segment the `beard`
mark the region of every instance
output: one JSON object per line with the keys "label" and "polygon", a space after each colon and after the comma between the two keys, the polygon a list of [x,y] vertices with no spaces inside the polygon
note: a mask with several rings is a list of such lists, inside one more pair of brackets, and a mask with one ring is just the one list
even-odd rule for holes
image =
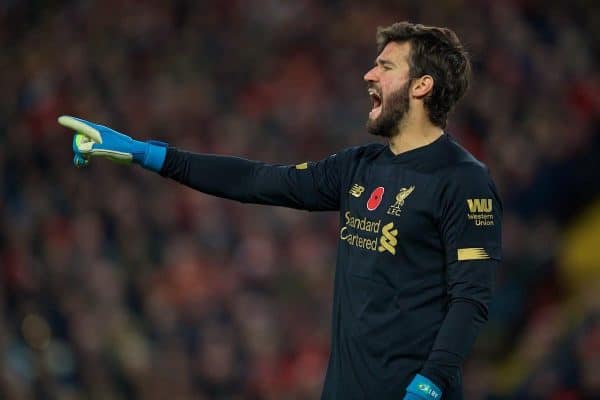
{"label": "beard", "polygon": [[409,109],[409,81],[406,84],[396,91],[391,93],[385,103],[382,101],[380,115],[373,119],[368,118],[366,125],[367,131],[372,135],[390,138],[394,136],[398,131],[399,125]]}

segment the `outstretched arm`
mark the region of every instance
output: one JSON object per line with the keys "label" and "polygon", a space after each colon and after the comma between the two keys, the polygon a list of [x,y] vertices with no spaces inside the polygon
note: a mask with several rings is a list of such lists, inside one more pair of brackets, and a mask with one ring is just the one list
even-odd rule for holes
{"label": "outstretched arm", "polygon": [[63,116],[58,119],[60,124],[76,131],[73,141],[74,161],[76,166],[83,167],[88,164],[90,157],[99,156],[120,162],[133,162],[202,192],[221,197],[248,203],[267,204],[310,210],[338,210],[342,183],[341,176],[345,169],[344,165],[351,151],[346,151],[338,155],[333,155],[321,161],[305,163],[294,166],[274,165],[233,157],[185,152],[155,141],[141,142],[107,127],[69,116]]}
{"label": "outstretched arm", "polygon": [[300,164],[295,166],[285,165],[272,165],[235,157],[192,153],[169,148],[164,165],[160,173],[190,187],[208,194],[248,203],[276,205],[308,210],[339,210],[340,176],[342,157],[334,155],[320,161]]}

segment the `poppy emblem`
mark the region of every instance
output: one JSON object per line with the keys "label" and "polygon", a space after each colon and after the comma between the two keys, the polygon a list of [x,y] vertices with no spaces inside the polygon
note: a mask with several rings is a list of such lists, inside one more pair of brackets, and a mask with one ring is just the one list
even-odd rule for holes
{"label": "poppy emblem", "polygon": [[375,210],[380,204],[382,200],[384,192],[384,187],[380,186],[376,188],[375,188],[371,194],[369,199],[367,202],[367,208],[370,212],[371,211]]}

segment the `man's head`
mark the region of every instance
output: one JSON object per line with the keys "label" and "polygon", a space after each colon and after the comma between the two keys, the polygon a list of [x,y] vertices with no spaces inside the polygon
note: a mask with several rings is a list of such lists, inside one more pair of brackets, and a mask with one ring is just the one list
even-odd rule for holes
{"label": "man's head", "polygon": [[445,128],[448,114],[468,88],[471,68],[469,59],[456,34],[450,29],[400,22],[387,27],[380,27],[377,32],[378,55],[374,67],[365,74],[364,78],[369,86],[369,93],[373,100],[373,108],[369,114],[367,129],[371,134],[388,137],[396,136],[410,109],[421,107],[432,124],[441,128]]}

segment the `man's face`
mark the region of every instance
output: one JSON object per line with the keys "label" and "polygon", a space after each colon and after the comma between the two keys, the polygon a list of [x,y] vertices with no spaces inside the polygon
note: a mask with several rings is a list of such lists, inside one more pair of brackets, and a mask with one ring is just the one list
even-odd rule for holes
{"label": "man's face", "polygon": [[399,124],[409,109],[409,66],[408,61],[410,50],[410,45],[407,41],[403,43],[389,42],[375,60],[375,66],[363,76],[368,85],[368,90],[373,102],[373,107],[369,114],[367,122],[367,129],[369,133],[380,136],[391,137],[395,135]]}

